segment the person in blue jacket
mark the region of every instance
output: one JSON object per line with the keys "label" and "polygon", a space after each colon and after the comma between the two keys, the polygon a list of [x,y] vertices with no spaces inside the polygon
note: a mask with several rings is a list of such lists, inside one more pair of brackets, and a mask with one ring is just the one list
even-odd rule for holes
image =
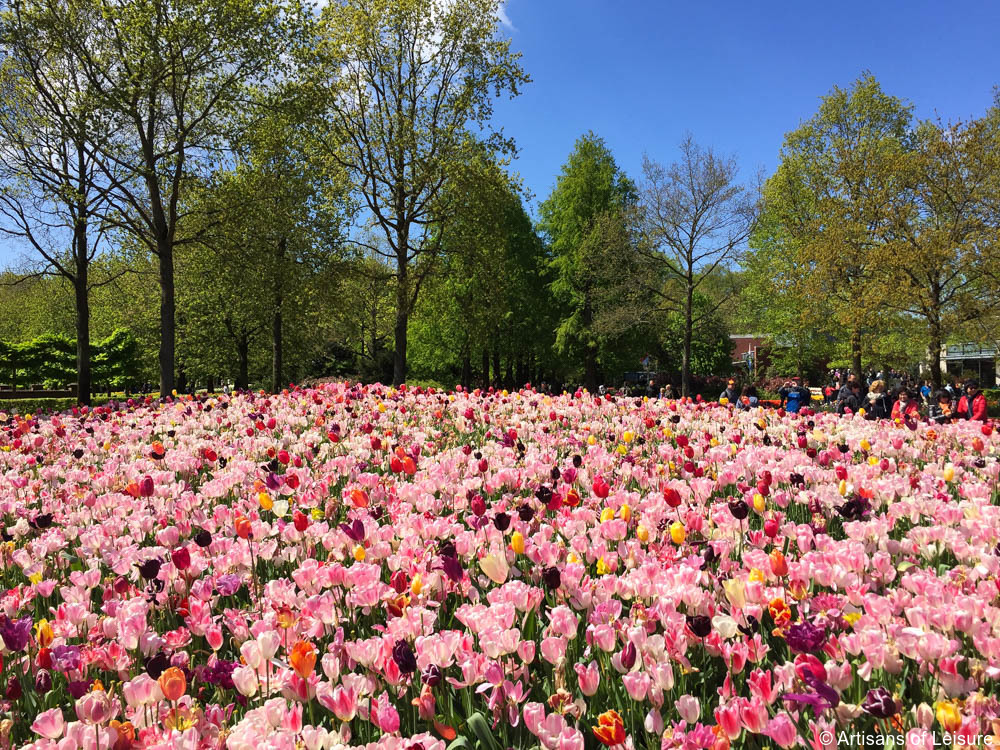
{"label": "person in blue jacket", "polygon": [[802,407],[808,405],[811,399],[811,393],[808,388],[804,387],[799,377],[794,377],[779,390],[779,395],[782,407],[789,413],[798,413]]}

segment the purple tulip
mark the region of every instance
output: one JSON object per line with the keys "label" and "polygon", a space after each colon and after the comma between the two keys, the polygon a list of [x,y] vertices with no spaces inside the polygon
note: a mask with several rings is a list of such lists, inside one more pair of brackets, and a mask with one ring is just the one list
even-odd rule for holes
{"label": "purple tulip", "polygon": [[5,617],[3,622],[0,626],[0,636],[8,650],[14,652],[19,652],[24,650],[29,642],[32,624],[32,618],[29,616],[15,621]]}

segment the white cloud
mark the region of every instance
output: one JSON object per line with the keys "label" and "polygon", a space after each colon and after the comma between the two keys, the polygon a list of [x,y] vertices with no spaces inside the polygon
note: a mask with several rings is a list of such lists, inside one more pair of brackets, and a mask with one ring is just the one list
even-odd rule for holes
{"label": "white cloud", "polygon": [[497,16],[502,25],[513,31],[517,31],[516,27],[514,26],[507,13],[503,3],[498,6]]}

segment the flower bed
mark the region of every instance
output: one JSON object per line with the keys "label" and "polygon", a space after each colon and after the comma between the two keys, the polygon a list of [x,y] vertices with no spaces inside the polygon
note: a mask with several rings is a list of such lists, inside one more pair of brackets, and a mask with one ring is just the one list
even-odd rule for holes
{"label": "flower bed", "polygon": [[977,422],[941,427],[761,410],[740,413],[723,405],[520,393],[453,393],[326,384],[290,393],[109,406],[40,419],[0,414],[0,509],[3,521],[1,613],[3,742],[33,748],[400,748],[637,748],[835,745],[839,729],[891,737],[917,727],[958,739],[1000,732],[995,680],[1000,673],[1000,510],[997,505],[998,436]]}

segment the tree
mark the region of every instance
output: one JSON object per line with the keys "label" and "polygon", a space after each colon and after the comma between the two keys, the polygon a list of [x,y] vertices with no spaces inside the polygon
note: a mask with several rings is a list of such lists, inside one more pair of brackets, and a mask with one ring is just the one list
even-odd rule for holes
{"label": "tree", "polygon": [[0,88],[4,93],[4,105],[0,110],[0,178],[5,188],[0,194],[0,233],[25,243],[41,258],[41,267],[34,270],[36,274],[59,275],[72,285],[75,299],[77,399],[88,406],[91,399],[90,292],[110,279],[96,281],[91,275],[92,262],[104,243],[107,225],[100,218],[107,201],[107,181],[103,179],[92,155],[95,146],[109,138],[108,126],[92,108],[91,94],[72,57],[63,53],[43,31],[26,22],[17,3],[0,15],[0,41],[5,57],[0,73]]}
{"label": "tree", "polygon": [[903,176],[884,233],[884,266],[893,270],[888,285],[890,303],[894,308],[922,322],[931,378],[935,389],[942,387],[940,356],[943,345],[971,321],[979,319],[989,305],[987,275],[996,262],[1000,230],[988,204],[990,183],[1000,168],[1000,122],[996,116],[946,126],[936,122],[923,122],[917,130],[914,147],[900,166]]}
{"label": "tree", "polygon": [[696,304],[696,295],[705,281],[737,257],[752,229],[755,217],[756,199],[747,188],[738,183],[738,169],[735,159],[721,156],[696,144],[689,135],[680,143],[681,159],[667,168],[645,156],[643,163],[644,180],[641,190],[641,215],[646,241],[636,246],[650,268],[642,287],[647,294],[656,299],[663,310],[679,313],[683,317],[681,359],[682,396],[690,395],[692,344],[695,327],[713,313],[722,300],[714,304]]}
{"label": "tree", "polygon": [[270,0],[174,0],[91,0],[67,5],[31,0],[17,0],[14,6],[24,34],[36,32],[73,61],[73,69],[86,86],[95,111],[113,135],[108,141],[88,144],[87,153],[109,185],[110,209],[103,218],[136,238],[157,258],[160,290],[160,390],[167,394],[174,388],[175,308],[174,254],[176,245],[191,239],[179,237],[179,227],[185,217],[181,209],[181,188],[195,175],[206,175],[223,156],[224,136],[235,111],[247,105],[246,90],[253,84],[266,84],[278,61],[278,53],[293,31],[294,5],[280,6]]}
{"label": "tree", "polygon": [[614,256],[625,254],[631,237],[627,225],[629,212],[635,205],[637,196],[634,184],[619,168],[604,141],[591,132],[577,140],[549,198],[541,204],[539,229],[549,244],[553,279],[552,290],[560,305],[561,318],[558,323],[556,345],[560,352],[582,359],[586,387],[594,391],[597,387],[601,335],[594,322],[600,313],[598,307],[613,280]]}
{"label": "tree", "polygon": [[906,156],[911,137],[911,108],[899,99],[886,95],[872,75],[864,74],[849,91],[835,87],[823,100],[817,114],[786,136],[777,172],[766,183],[763,196],[764,225],[778,224],[782,231],[774,237],[788,241],[795,268],[802,276],[801,292],[806,299],[827,301],[834,323],[849,334],[851,369],[861,372],[864,331],[877,325],[889,284],[882,271],[885,231],[891,219],[891,203],[899,189],[900,163]]}
{"label": "tree", "polygon": [[799,265],[801,251],[796,240],[779,222],[777,212],[765,212],[757,223],[749,239],[749,248],[741,260],[745,284],[739,296],[739,311],[736,317],[737,324],[749,333],[766,335],[770,341],[768,359],[776,374],[805,376],[816,363],[825,365],[833,353],[833,332],[831,307],[826,299],[811,297],[807,275]]}
{"label": "tree", "polygon": [[383,253],[395,266],[396,311],[393,381],[400,385],[407,375],[407,326],[422,283],[440,247],[443,229],[455,212],[444,202],[442,192],[455,166],[463,163],[469,154],[470,128],[488,133],[486,142],[495,153],[510,153],[513,143],[488,130],[494,98],[508,91],[513,96],[528,79],[511,48],[511,42],[499,33],[498,13],[503,0],[336,0],[323,9],[319,49],[307,51],[315,89],[330,91],[326,115],[317,125],[331,158],[343,169],[368,214],[368,226],[383,232],[388,247],[369,245],[370,252]]}
{"label": "tree", "polygon": [[439,377],[457,377],[467,387],[473,380],[473,357],[481,357],[481,384],[510,386],[527,381],[540,349],[549,343],[541,328],[547,313],[543,248],[522,203],[519,184],[501,166],[485,157],[472,159],[450,182],[446,189],[460,209],[443,239],[441,259],[416,310],[413,318],[415,366]]}

